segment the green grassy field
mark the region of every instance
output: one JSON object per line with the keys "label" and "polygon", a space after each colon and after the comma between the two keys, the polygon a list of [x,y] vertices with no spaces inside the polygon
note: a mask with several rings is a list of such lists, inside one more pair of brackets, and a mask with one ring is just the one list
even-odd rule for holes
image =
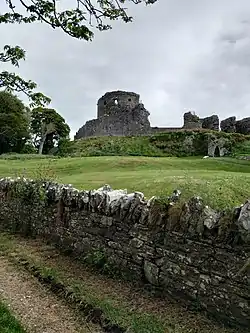
{"label": "green grassy field", "polygon": [[181,190],[183,194],[183,198],[186,199],[193,195],[198,195],[204,198],[206,203],[216,208],[228,208],[243,203],[246,199],[250,197],[250,161],[240,160],[229,158],[215,158],[203,159],[200,157],[178,158],[134,157],[122,157],[111,156],[107,157],[93,157],[50,159],[10,160],[0,160],[0,173],[1,177],[10,176],[23,176],[35,178],[39,177],[52,178],[64,183],[71,184],[77,188],[89,190],[98,188],[105,184],[109,184],[115,189],[122,189],[126,188],[130,191],[142,191],[147,198],[153,195],[164,196],[169,195],[173,190],[177,188]]}
{"label": "green grassy field", "polygon": [[25,333],[26,331],[22,328],[20,324],[11,313],[6,305],[0,300],[0,332],[3,333]]}

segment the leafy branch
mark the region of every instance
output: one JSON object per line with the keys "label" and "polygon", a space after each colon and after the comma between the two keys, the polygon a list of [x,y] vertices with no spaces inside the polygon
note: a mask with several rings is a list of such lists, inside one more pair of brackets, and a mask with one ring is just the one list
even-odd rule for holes
{"label": "leafy branch", "polygon": [[25,60],[25,50],[18,46],[12,47],[8,45],[5,45],[4,48],[4,52],[1,52],[0,55],[0,62],[5,62],[3,63],[10,62],[11,62],[11,64],[17,67],[19,67],[19,60]]}
{"label": "leafy branch", "polygon": [[[155,3],[157,0],[71,0],[71,4],[75,1],[75,5],[74,9],[70,8],[60,11],[58,7],[59,0],[5,0],[9,11],[0,15],[0,24],[15,24],[41,22],[49,25],[54,29],[60,29],[65,33],[71,37],[88,41],[92,40],[94,36],[93,27],[100,31],[108,30],[113,27],[105,21],[108,20],[113,21],[120,19],[125,22],[132,22],[132,17],[127,14],[127,9],[124,5],[128,3],[138,4],[143,3],[147,5]],[[14,73],[4,71],[0,73],[0,88],[4,88],[9,92],[21,92],[27,95],[32,102],[30,106],[44,106],[50,103],[50,98],[38,92],[36,93],[33,92],[37,85],[32,81],[26,81]],[[5,44],[4,52],[0,53],[0,62],[4,63],[9,62],[14,66],[19,67],[19,60],[25,60],[25,50],[18,46],[12,47]],[[17,4],[21,5],[25,12],[25,15],[21,14],[16,7]]]}
{"label": "leafy branch", "polygon": [[[46,105],[50,103],[50,98],[46,96],[39,92],[32,92],[37,88],[37,84],[31,80],[27,81],[23,79],[15,73],[11,73],[7,71],[2,71],[4,72],[0,72],[0,88],[4,88],[8,92],[21,92],[25,94],[32,101],[30,105],[31,107],[36,106],[42,106]],[[4,45],[4,52],[0,52],[0,62],[6,63],[9,62],[14,66],[19,67],[19,60],[25,60],[25,50],[18,46],[12,47],[8,45]]]}
{"label": "leafy branch", "polygon": [[[67,9],[61,12],[58,8],[58,1],[54,0],[5,0],[11,12],[5,13],[0,16],[0,23],[25,23],[42,22],[48,24],[54,29],[59,28],[72,37],[79,39],[92,40],[94,33],[89,27],[93,28],[94,27],[101,31],[111,29],[111,25],[104,22],[106,19],[111,20],[116,20],[120,19],[125,22],[132,22],[132,17],[127,14],[127,8],[123,6],[126,3],[131,3],[138,4],[143,3],[147,5],[155,3],[158,0],[96,0],[94,5],[92,0],[75,0],[75,9]],[[17,12],[15,3],[20,2],[26,11],[27,15],[25,16]]]}

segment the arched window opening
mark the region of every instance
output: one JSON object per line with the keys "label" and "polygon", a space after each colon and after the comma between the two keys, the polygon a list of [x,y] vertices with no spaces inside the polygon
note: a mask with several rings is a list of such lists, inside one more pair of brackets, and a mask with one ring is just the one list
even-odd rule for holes
{"label": "arched window opening", "polygon": [[214,153],[214,157],[220,157],[220,151],[218,146],[216,146]]}

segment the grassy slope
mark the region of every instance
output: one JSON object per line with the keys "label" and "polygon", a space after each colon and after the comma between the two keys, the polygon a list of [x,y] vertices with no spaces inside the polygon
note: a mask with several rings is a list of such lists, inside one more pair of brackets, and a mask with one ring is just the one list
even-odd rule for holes
{"label": "grassy slope", "polygon": [[250,162],[246,161],[229,158],[203,159],[201,157],[177,158],[121,157],[95,157],[73,158],[30,160],[0,160],[0,176],[17,176],[23,175],[29,177],[38,177],[43,176],[55,178],[58,182],[69,183],[80,189],[92,189],[100,187],[106,183],[111,185],[115,189],[122,188],[126,188],[130,191],[141,191],[148,197],[155,195],[168,195],[176,188],[182,190],[184,199],[188,198],[192,195],[199,195],[203,197],[207,203],[215,207],[225,208],[242,203],[250,196]]}
{"label": "grassy slope", "polygon": [[236,144],[235,151],[236,155],[250,155],[250,141],[248,140],[246,141],[241,143],[237,145]]}
{"label": "grassy slope", "polygon": [[25,331],[21,326],[19,323],[13,316],[10,312],[8,308],[4,303],[0,301],[0,332],[3,333],[25,333]]}
{"label": "grassy slope", "polygon": [[[202,130],[202,131],[197,130],[195,131],[183,131],[159,133],[155,135],[128,137],[95,137],[82,140],[77,140],[71,143],[66,155],[77,156],[75,157],[86,156],[137,156],[176,156],[181,157],[207,155],[208,139],[211,135],[220,138],[225,138],[227,141],[226,147],[235,155],[250,154],[250,136],[245,136],[240,134],[232,133],[215,132]],[[190,146],[190,138],[192,143]]]}

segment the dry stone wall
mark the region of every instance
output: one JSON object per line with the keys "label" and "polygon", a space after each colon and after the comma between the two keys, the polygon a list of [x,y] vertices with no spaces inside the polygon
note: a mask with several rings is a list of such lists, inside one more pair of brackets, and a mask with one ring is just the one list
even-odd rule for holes
{"label": "dry stone wall", "polygon": [[100,189],[89,191],[80,191],[72,187],[51,182],[39,183],[31,180],[5,178],[0,181],[0,228],[35,236],[40,236],[64,249],[69,250],[80,258],[94,251],[102,251],[110,267],[119,267],[120,272],[126,272],[135,279],[139,279],[159,288],[166,297],[170,296],[187,305],[191,305],[204,310],[218,319],[231,324],[248,327],[250,323],[249,291],[250,283],[249,273],[250,259],[250,201],[228,213],[217,211],[205,205],[201,198],[193,197],[187,202],[180,204],[181,193],[177,190],[163,202],[155,197],[146,200],[141,192],[129,193],[125,190],[113,190],[107,185]]}

